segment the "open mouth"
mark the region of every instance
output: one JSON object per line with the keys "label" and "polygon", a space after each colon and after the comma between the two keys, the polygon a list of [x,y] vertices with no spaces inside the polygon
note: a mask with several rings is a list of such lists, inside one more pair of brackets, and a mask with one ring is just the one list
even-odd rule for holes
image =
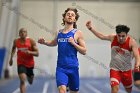
{"label": "open mouth", "polygon": [[67,18],[70,20],[72,20],[72,18]]}

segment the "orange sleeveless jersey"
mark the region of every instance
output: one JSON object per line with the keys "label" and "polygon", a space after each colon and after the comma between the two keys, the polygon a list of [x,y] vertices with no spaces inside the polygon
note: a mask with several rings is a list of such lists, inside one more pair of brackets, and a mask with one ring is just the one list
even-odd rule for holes
{"label": "orange sleeveless jersey", "polygon": [[27,67],[34,67],[34,60],[33,55],[27,54],[24,52],[28,50],[32,50],[31,45],[30,38],[26,38],[26,40],[24,44],[21,44],[20,39],[17,39],[16,43],[17,51],[17,64],[19,65],[23,65]]}

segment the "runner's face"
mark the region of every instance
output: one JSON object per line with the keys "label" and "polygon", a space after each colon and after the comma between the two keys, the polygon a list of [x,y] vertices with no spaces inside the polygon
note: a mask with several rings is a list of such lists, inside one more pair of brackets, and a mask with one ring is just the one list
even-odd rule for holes
{"label": "runner's face", "polygon": [[75,18],[76,16],[75,12],[70,10],[70,11],[67,12],[65,16],[64,21],[69,24],[72,24],[77,21],[76,20]]}
{"label": "runner's face", "polygon": [[20,38],[24,38],[23,39],[27,37],[27,30],[23,29],[19,32],[19,34]]}
{"label": "runner's face", "polygon": [[125,43],[127,35],[125,32],[122,32],[117,34],[118,41],[120,44]]}

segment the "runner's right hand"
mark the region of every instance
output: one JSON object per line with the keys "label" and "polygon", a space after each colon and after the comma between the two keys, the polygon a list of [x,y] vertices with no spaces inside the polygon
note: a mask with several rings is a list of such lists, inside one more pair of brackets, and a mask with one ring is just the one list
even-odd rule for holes
{"label": "runner's right hand", "polygon": [[45,44],[45,39],[43,38],[39,38],[38,41],[38,43],[43,44]]}
{"label": "runner's right hand", "polygon": [[9,65],[12,66],[13,62],[12,57],[9,62]]}
{"label": "runner's right hand", "polygon": [[89,30],[92,26],[90,25],[92,25],[91,22],[92,21],[88,21],[87,20],[86,25]]}

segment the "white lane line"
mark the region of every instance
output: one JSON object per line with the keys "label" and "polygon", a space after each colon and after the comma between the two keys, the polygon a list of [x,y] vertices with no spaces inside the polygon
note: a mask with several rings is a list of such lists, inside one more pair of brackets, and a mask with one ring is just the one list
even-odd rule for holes
{"label": "white lane line", "polygon": [[[16,90],[11,93],[20,93],[20,88],[17,88]],[[27,81],[25,84],[26,89],[28,85],[29,85]]]}
{"label": "white lane line", "polygon": [[102,93],[102,92],[91,85],[90,84],[86,84],[86,87],[93,91],[93,93]]}
{"label": "white lane line", "polygon": [[43,92],[41,93],[47,93],[48,88],[49,84],[49,82],[45,82],[44,89],[43,87]]}

